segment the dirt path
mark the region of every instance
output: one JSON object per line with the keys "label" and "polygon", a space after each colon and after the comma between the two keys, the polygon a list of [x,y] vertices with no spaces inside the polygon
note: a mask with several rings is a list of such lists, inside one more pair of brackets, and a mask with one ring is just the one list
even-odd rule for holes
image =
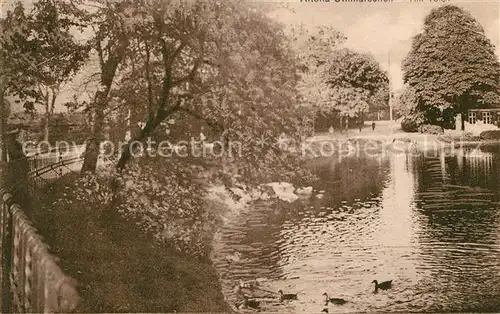
{"label": "dirt path", "polygon": [[408,133],[401,130],[400,122],[392,121],[376,121],[376,125],[375,130],[372,130],[371,122],[365,122],[365,125],[361,132],[357,129],[351,129],[346,132],[322,133],[315,135],[310,139],[315,142],[322,141],[357,139],[372,140],[389,144],[396,141],[411,142],[415,144],[420,149],[435,149],[444,147],[446,144],[438,140],[438,135],[415,133]]}

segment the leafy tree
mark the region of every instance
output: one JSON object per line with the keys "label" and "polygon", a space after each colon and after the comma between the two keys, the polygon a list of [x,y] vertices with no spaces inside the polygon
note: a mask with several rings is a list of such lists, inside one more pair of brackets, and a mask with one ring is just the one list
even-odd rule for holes
{"label": "leafy tree", "polygon": [[[119,25],[127,25],[107,32],[103,25],[103,36],[122,34],[114,40],[112,49],[120,47],[122,54],[116,62],[105,89],[99,78],[97,99],[88,106],[94,113],[94,145],[98,145],[102,138],[105,127],[96,128],[95,123],[109,117],[112,130],[127,128],[126,118],[130,113],[133,131],[131,141],[123,149],[116,162],[117,173],[112,173],[115,198],[104,206],[115,214],[122,201],[129,214],[153,225],[160,236],[168,227],[163,223],[174,210],[185,211],[190,217],[181,217],[189,224],[197,220],[206,186],[212,184],[255,186],[261,183],[276,181],[306,182],[311,176],[301,167],[302,157],[279,148],[276,141],[283,131],[291,139],[299,139],[303,126],[301,107],[297,109],[297,63],[289,42],[281,27],[266,17],[264,13],[239,0],[223,1],[196,0],[198,1],[129,3],[125,8],[106,7]],[[202,122],[213,130],[224,144],[223,152],[199,158],[189,155],[185,158],[174,155],[169,158],[157,157],[133,158],[132,142],[144,142],[151,137],[154,141],[168,140],[175,144],[179,131],[191,126],[184,122],[193,120]],[[98,155],[86,155],[87,171],[95,170]],[[202,183],[202,187],[194,189],[179,176],[181,167],[187,179]],[[108,53],[99,67],[105,70]],[[149,200],[162,199],[150,206]],[[103,95],[103,101],[99,106],[97,100]],[[123,46],[118,46],[118,40],[123,40]],[[156,182],[154,188],[145,188]],[[93,176],[87,172],[82,177]],[[138,120],[143,123],[137,128]]]}
{"label": "leafy tree", "polygon": [[34,112],[36,104],[43,106],[45,114],[45,140],[49,140],[49,128],[56,101],[62,86],[71,80],[74,74],[80,69],[87,57],[87,51],[85,43],[77,41],[71,33],[71,29],[76,25],[71,17],[73,13],[71,8],[61,1],[40,0],[32,4],[32,8],[28,13],[21,3],[17,3],[12,11],[8,11],[6,18],[1,21],[2,30],[0,54],[6,65],[5,69],[7,94],[18,97],[18,101],[23,101],[25,110]]}
{"label": "leafy tree", "polygon": [[300,79],[298,87],[302,104],[316,111],[320,114],[331,116],[333,112],[345,117],[351,117],[360,116],[370,108],[374,111],[387,105],[388,76],[380,69],[379,64],[370,56],[366,54],[361,54],[348,49],[339,49],[340,45],[347,39],[343,34],[331,28],[322,27],[313,32],[308,31],[303,27],[299,26],[294,28],[292,32],[292,40],[295,51],[300,62]]}
{"label": "leafy tree", "polygon": [[133,3],[130,1],[110,2],[106,1],[93,4],[89,7],[85,5],[79,10],[75,16],[90,26],[93,32],[93,36],[90,40],[92,51],[96,57],[98,64],[99,72],[96,73],[98,78],[93,100],[89,103],[84,103],[87,111],[91,112],[93,117],[91,135],[86,147],[82,169],[82,173],[91,172],[95,172],[99,153],[100,144],[104,138],[106,109],[109,110],[109,103],[110,93],[120,66],[121,66],[126,56],[134,27],[134,19],[140,17],[140,11],[136,10]]}
{"label": "leafy tree", "polygon": [[313,31],[307,30],[302,24],[291,28],[290,40],[298,62],[300,79],[298,85],[299,96],[301,105],[313,111],[323,114],[331,114],[331,92],[327,82],[328,71],[330,66],[329,60],[331,56],[347,38],[341,33],[330,27],[319,27]]}
{"label": "leafy tree", "polygon": [[394,110],[397,117],[409,118],[416,110],[417,100],[415,92],[411,87],[406,86],[401,94],[397,96],[394,102]]}
{"label": "leafy tree", "polygon": [[[131,109],[143,118],[144,126],[135,132],[132,141],[143,141],[158,131],[162,132],[165,122],[171,119],[177,120],[186,115],[204,122],[218,133],[226,144],[227,156],[243,178],[268,177],[272,174],[291,174],[294,164],[290,157],[274,145],[280,134],[284,132],[291,136],[297,136],[300,124],[295,108],[296,84],[296,65],[287,40],[280,26],[274,23],[261,12],[250,7],[239,1],[214,2],[201,1],[163,4],[151,2],[139,6],[131,11],[141,12],[134,21],[133,30],[119,74],[116,78],[117,88],[112,90],[111,94],[116,104],[126,110]],[[119,169],[124,168],[130,159],[132,150],[128,144],[123,150],[117,165]],[[229,142],[242,144],[238,158],[234,158],[235,151],[227,151]],[[285,166],[289,171],[282,171]]]}
{"label": "leafy tree", "polygon": [[483,27],[475,20],[471,14],[456,6],[448,5],[433,10],[425,19],[423,32],[414,37],[411,50],[403,63],[403,74],[404,82],[414,89],[417,100],[417,110],[424,113],[428,123],[439,124],[453,122],[443,120],[450,119],[451,115],[442,116],[445,110],[464,115],[470,108],[493,106],[499,104],[499,90],[500,64],[494,53],[494,47],[490,41],[485,35]]}
{"label": "leafy tree", "polygon": [[328,62],[329,66],[326,83],[328,84],[330,92],[330,104],[331,108],[339,112],[340,115],[345,117],[347,122],[349,118],[358,117],[362,118],[364,113],[368,112],[370,102],[372,106],[378,97],[383,97],[380,95],[388,90],[388,78],[386,73],[382,71],[379,64],[371,55],[360,53],[344,48],[336,51],[331,56]]}
{"label": "leafy tree", "polygon": [[[381,88],[373,95],[368,99],[369,111],[372,113],[378,113],[386,111],[386,113],[389,109],[389,87],[387,83],[387,86],[384,86]],[[394,95],[391,96],[394,98]]]}

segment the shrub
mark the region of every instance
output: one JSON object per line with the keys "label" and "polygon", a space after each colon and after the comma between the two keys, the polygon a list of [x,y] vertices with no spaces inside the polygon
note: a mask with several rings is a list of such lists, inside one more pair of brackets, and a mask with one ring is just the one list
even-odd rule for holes
{"label": "shrub", "polygon": [[434,125],[425,124],[427,125],[421,125],[419,128],[419,132],[425,134],[429,134],[440,135],[444,133],[444,129],[440,126]]}
{"label": "shrub", "polygon": [[[186,232],[196,229],[188,224],[181,225],[180,232],[167,241],[156,241],[151,237],[156,235],[157,229],[148,227],[156,227],[160,221],[167,221],[163,214],[171,218],[175,213],[169,213],[176,208],[192,212],[193,208],[184,208],[184,205],[194,204],[192,200],[184,202],[181,198],[187,195],[180,187],[174,187],[174,191],[165,190],[163,196],[171,202],[160,213],[158,207],[162,205],[151,199],[151,204],[144,204],[141,210],[137,209],[147,193],[156,192],[160,198],[163,193],[156,188],[159,175],[151,180],[151,188],[143,184],[141,175],[135,169],[126,175],[128,180],[134,180],[134,184],[128,187],[129,195],[115,195],[107,175],[95,175],[89,174],[79,178],[76,174],[68,175],[48,186],[42,195],[41,210],[33,213],[32,220],[51,248],[53,253],[61,259],[61,266],[65,272],[79,282],[79,291],[82,301],[77,311],[83,313],[111,313],[132,312],[147,313],[170,312],[223,312],[228,310],[222,294],[216,271],[208,257],[195,256],[179,250],[178,239],[185,240]],[[133,218],[118,214],[116,205],[130,204],[136,214]],[[191,199],[198,199],[203,193],[193,194]],[[168,176],[165,180],[183,180]],[[193,230],[191,238],[199,238]],[[150,211],[146,212],[146,206],[151,206]],[[158,171],[171,169],[164,167]],[[164,188],[172,188],[173,183]]]}
{"label": "shrub", "polygon": [[418,126],[417,121],[411,118],[404,118],[401,123],[401,127],[404,132],[418,132]]}
{"label": "shrub", "polygon": [[480,133],[480,138],[483,140],[500,140],[500,130],[488,130],[490,131],[485,131]]}
{"label": "shrub", "polygon": [[408,132],[418,132],[419,130],[419,126],[425,123],[425,116],[423,112],[415,112],[410,114],[403,119],[401,123],[401,127],[403,131]]}
{"label": "shrub", "polygon": [[475,136],[473,133],[469,132],[461,133],[451,133],[440,135],[438,138],[440,141],[448,143],[458,142],[462,141],[469,142],[481,141],[479,136]]}
{"label": "shrub", "polygon": [[476,136],[472,133],[470,132],[466,132],[462,137],[463,140],[470,141],[476,141],[480,140],[480,137]]}

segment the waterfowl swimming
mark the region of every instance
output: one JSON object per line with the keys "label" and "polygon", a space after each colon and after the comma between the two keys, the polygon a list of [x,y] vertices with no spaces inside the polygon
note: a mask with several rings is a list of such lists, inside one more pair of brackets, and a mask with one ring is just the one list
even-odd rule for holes
{"label": "waterfowl swimming", "polygon": [[378,290],[378,289],[385,290],[390,289],[392,286],[392,280],[379,283],[378,282],[377,280],[373,280],[372,283],[373,284],[375,284],[375,292],[379,291]]}
{"label": "waterfowl swimming", "polygon": [[281,301],[286,300],[296,300],[298,299],[297,294],[284,294],[282,290],[279,290],[278,292],[280,295],[280,299]]}
{"label": "waterfowl swimming", "polygon": [[247,308],[258,309],[260,304],[260,302],[255,300],[256,299],[249,299],[248,296],[244,296],[244,300],[242,305]]}
{"label": "waterfowl swimming", "polygon": [[242,257],[241,253],[240,253],[236,251],[235,253],[231,255],[227,255],[226,258],[227,261],[230,262],[239,262],[241,261],[241,257]]}
{"label": "waterfowl swimming", "polygon": [[343,304],[347,303],[347,301],[343,299],[339,298],[329,298],[328,294],[326,292],[322,295],[326,297],[326,305],[329,302],[333,304],[339,305],[343,305]]}

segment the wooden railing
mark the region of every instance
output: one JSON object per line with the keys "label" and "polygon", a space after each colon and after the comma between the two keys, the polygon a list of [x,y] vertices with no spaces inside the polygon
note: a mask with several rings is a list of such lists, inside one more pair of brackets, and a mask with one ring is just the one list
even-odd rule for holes
{"label": "wooden railing", "polygon": [[83,155],[85,148],[84,144],[64,150],[57,150],[49,152],[35,152],[27,154],[29,167],[29,177],[36,183],[42,183],[45,181],[58,178],[72,171],[79,171],[79,166],[71,168],[74,165],[83,162]]}
{"label": "wooden railing", "polygon": [[[14,203],[13,198],[8,192],[17,190],[20,186],[0,187],[0,208],[0,236],[1,254],[0,285],[2,294],[1,303],[1,313],[66,313],[74,311],[78,306],[80,299],[77,290],[76,281],[63,273],[58,264],[58,259],[50,253],[49,249],[20,206]],[[42,182],[47,180],[42,178],[51,172],[56,179],[69,171],[62,171],[73,163],[81,162],[81,155],[68,154],[64,155],[57,153],[51,163],[41,162],[41,153],[29,158],[25,164],[28,168],[28,182],[23,182],[34,189]],[[9,166],[14,166],[16,160],[9,162]]]}
{"label": "wooden railing", "polygon": [[1,203],[0,222],[1,220],[0,236],[2,248],[1,264],[2,312],[33,313],[51,313],[72,312],[78,307],[79,299],[75,280],[65,275],[58,265],[57,258],[49,253],[49,249],[30,222],[20,207],[12,202],[12,197],[8,194],[4,194]]}

